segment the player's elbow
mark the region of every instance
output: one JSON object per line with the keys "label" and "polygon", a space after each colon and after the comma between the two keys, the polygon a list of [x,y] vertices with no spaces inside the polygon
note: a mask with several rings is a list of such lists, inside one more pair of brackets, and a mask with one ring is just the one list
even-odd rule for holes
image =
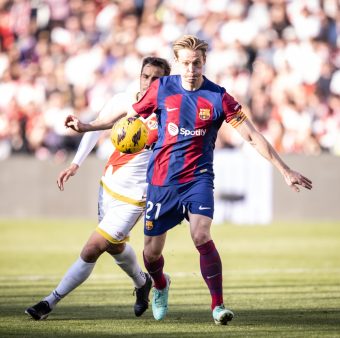
{"label": "player's elbow", "polygon": [[244,140],[252,145],[253,145],[255,144],[253,136],[251,134],[247,134],[244,138]]}

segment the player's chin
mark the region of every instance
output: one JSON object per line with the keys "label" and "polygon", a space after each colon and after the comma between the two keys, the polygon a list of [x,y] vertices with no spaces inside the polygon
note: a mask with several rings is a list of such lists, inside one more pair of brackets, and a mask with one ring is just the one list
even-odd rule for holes
{"label": "player's chin", "polygon": [[146,88],[141,88],[140,93],[140,97],[144,96],[145,92],[147,91],[148,87],[144,87]]}

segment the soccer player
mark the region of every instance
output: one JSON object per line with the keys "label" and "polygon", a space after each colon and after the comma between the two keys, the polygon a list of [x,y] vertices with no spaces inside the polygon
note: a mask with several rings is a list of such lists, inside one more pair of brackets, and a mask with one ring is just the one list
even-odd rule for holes
{"label": "soccer player", "polygon": [[[116,150],[112,154],[106,165],[104,174],[100,183],[98,208],[99,224],[84,246],[78,259],[69,269],[55,290],[41,301],[35,305],[26,309],[26,313],[36,320],[45,319],[60,300],[86,280],[91,273],[97,260],[103,252],[107,252],[113,257],[116,263],[132,280],[135,286],[136,301],[134,307],[135,316],[140,316],[148,309],[149,295],[152,283],[149,274],[143,272],[137,261],[135,253],[132,247],[126,243],[129,237],[129,233],[141,216],[145,207],[146,185],[146,174],[147,166],[151,153],[151,149],[145,149],[135,154],[123,154]],[[130,106],[141,98],[152,82],[162,76],[170,74],[170,67],[168,62],[162,58],[152,57],[147,57],[143,61],[140,77],[140,93],[122,93],[114,95],[99,114],[100,118]],[[64,185],[71,176],[75,175],[79,167],[98,141],[101,132],[91,132],[84,135],[74,159],[69,167],[60,173],[57,183],[60,190],[64,190]],[[150,148],[157,138],[157,122],[154,116],[150,116],[145,121],[149,131],[147,146]]]}
{"label": "soccer player", "polygon": [[[210,231],[214,210],[213,187],[213,152],[218,130],[224,121],[236,129],[245,141],[249,142],[257,151],[277,168],[289,186],[299,192],[299,185],[310,190],[313,184],[308,178],[288,167],[269,143],[255,128],[242,110],[242,106],[223,88],[207,79],[203,74],[208,44],[192,35],[185,35],[173,44],[174,57],[178,65],[179,74],[161,78],[153,82],[140,101],[134,104],[128,114],[138,114],[144,118],[155,112],[158,118],[158,139],[149,163],[147,180],[148,184],[144,232],[145,238],[143,255],[145,267],[154,281],[152,307],[154,318],[159,321],[164,318],[168,310],[168,296],[170,277],[163,272],[164,260],[162,253],[165,243],[167,231],[178,224],[185,218],[189,220],[192,239],[199,253],[201,273],[210,291],[212,316],[216,324],[225,325],[234,317],[233,312],[224,306],[222,282],[222,266],[219,254],[211,237]],[[77,131],[83,131],[109,128],[118,117],[126,113],[122,112],[106,120],[97,119],[85,125],[75,117],[68,117],[67,125]]]}

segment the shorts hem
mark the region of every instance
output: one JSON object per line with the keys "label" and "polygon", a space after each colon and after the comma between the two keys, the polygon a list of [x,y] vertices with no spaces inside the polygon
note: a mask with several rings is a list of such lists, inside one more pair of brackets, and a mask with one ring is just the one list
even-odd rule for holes
{"label": "shorts hem", "polygon": [[112,237],[112,236],[102,229],[98,227],[96,229],[97,234],[98,233],[107,240],[111,243],[114,244],[121,244],[129,241],[129,236],[128,236],[121,240],[118,240]]}

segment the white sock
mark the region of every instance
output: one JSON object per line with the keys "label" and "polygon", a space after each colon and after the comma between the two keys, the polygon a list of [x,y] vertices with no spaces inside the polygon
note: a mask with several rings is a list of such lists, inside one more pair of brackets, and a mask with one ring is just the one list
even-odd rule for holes
{"label": "white sock", "polygon": [[125,248],[123,252],[119,254],[113,255],[112,256],[115,260],[117,265],[124,271],[125,271],[128,276],[130,276],[133,281],[136,288],[140,288],[141,287],[145,284],[146,280],[145,274],[144,273],[139,265],[137,261],[136,255],[133,249],[127,242]]}
{"label": "white sock", "polygon": [[48,302],[52,309],[60,300],[77,287],[85,281],[89,276],[93,270],[96,263],[88,263],[84,261],[80,256],[77,261],[71,266],[64,276],[55,290],[48,296],[43,299]]}

